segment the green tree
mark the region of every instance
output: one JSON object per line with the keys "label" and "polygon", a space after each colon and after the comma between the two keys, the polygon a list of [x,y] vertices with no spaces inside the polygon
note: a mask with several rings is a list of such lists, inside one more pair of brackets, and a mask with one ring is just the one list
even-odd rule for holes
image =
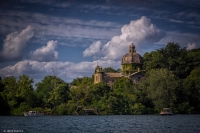
{"label": "green tree", "polygon": [[29,77],[25,75],[23,75],[19,77],[18,85],[18,89],[17,90],[16,95],[20,101],[20,103],[23,103],[30,106],[30,107],[34,107],[35,105],[34,100],[35,102],[36,97],[35,97],[33,88],[32,83],[34,82],[33,79],[29,79]]}
{"label": "green tree", "polygon": [[145,81],[147,85],[147,90],[152,101],[155,107],[155,109],[159,109],[159,110],[165,107],[171,107],[175,101],[176,100],[175,91],[176,87],[178,86],[177,81],[173,73],[170,71],[166,69],[152,69],[152,70],[148,72],[148,76],[146,81]]}
{"label": "green tree", "polygon": [[149,53],[148,52],[144,54],[143,58],[144,60],[144,66],[145,68],[144,69],[148,71],[152,69],[164,68],[164,64],[163,64],[161,56],[163,56],[157,51],[153,51]]}
{"label": "green tree", "polygon": [[200,113],[200,104],[199,106],[200,98],[200,66],[198,67],[197,67],[192,71],[191,72],[189,76],[185,79],[183,83],[184,89],[184,94],[186,94],[187,100],[189,104],[191,109],[192,110],[187,113]]}
{"label": "green tree", "polygon": [[10,108],[6,100],[4,99],[3,98],[1,94],[0,95],[0,104],[1,106],[0,115],[10,115]]}
{"label": "green tree", "polygon": [[[142,113],[153,113],[153,110],[154,106],[150,97],[149,98],[149,94],[147,90],[147,89],[149,85],[147,82],[141,82],[140,84],[136,84],[135,86],[136,90],[135,88],[134,93],[136,96],[136,101],[135,99],[136,103],[135,101],[136,104],[141,105],[143,105],[145,108],[142,109]],[[136,106],[134,103],[134,105],[133,109],[136,109],[136,111],[134,110],[135,113],[139,111],[134,107],[143,107],[141,106]]]}
{"label": "green tree", "polygon": [[165,66],[165,68],[168,68],[169,70],[173,70],[177,67],[178,61],[179,60],[177,60],[181,53],[181,49],[182,50],[179,45],[180,44],[169,42],[166,46],[166,47],[159,49],[158,52],[161,53],[162,56],[161,56],[163,60],[162,61]]}
{"label": "green tree", "polygon": [[111,67],[107,67],[103,69],[103,72],[113,72],[114,73],[118,71],[116,70]]}
{"label": "green tree", "polygon": [[16,96],[18,86],[16,78],[12,76],[8,77],[7,77],[2,80],[2,83],[4,87],[4,89],[2,93],[2,98],[3,98],[5,102],[6,100],[11,110],[10,111],[11,115],[13,112],[14,108],[18,107],[19,105],[18,100]]}
{"label": "green tree", "polygon": [[4,87],[2,82],[2,78],[0,76],[0,92],[3,92],[4,91]]}
{"label": "green tree", "polygon": [[76,103],[78,107],[79,106],[82,106],[86,104],[88,104],[84,102],[85,96],[90,85],[93,85],[93,78],[89,77],[84,77],[82,78],[78,78],[74,79],[70,85],[71,85],[70,87],[70,91],[69,96],[72,103]]}
{"label": "green tree", "polygon": [[10,109],[8,103],[4,98],[6,97],[5,94],[4,92],[3,94],[4,88],[4,86],[2,82],[2,78],[0,76],[0,104],[1,106],[0,115],[9,115],[10,113]]}
{"label": "green tree", "polygon": [[121,72],[121,69],[119,68],[115,71],[117,72]]}
{"label": "green tree", "polygon": [[69,110],[67,106],[67,104],[63,103],[58,106],[53,110],[53,114],[58,115],[67,115],[68,114],[68,110]]}
{"label": "green tree", "polygon": [[109,94],[110,90],[110,88],[105,82],[101,82],[99,83],[91,85],[88,89],[89,91],[93,96],[94,100],[98,100],[105,95]]}
{"label": "green tree", "polygon": [[43,107],[48,107],[50,106],[48,102],[48,99],[50,96],[49,92],[52,90],[53,90],[54,84],[54,76],[46,76],[42,81],[37,83],[36,86],[35,94],[36,94],[38,100],[37,102],[37,106],[41,107],[45,108]]}
{"label": "green tree", "polygon": [[117,93],[111,92],[108,99],[107,98],[106,102],[108,109],[108,111],[106,111],[110,114],[114,114],[117,115],[122,114],[126,114],[126,110],[125,105],[126,107],[126,102],[124,96],[124,95]]}
{"label": "green tree", "polygon": [[56,88],[55,88],[49,92],[50,96],[48,100],[50,104],[51,103],[53,106],[54,107],[55,107],[62,104],[67,102],[68,100],[69,87],[67,83],[63,83],[61,84],[57,84]]}
{"label": "green tree", "polygon": [[187,53],[186,48],[181,48],[179,44],[178,43],[170,42],[166,45],[166,47],[160,49],[155,51],[153,51],[150,53],[145,53],[144,56],[145,66],[146,70],[156,69],[161,68],[165,68],[171,71],[178,77],[182,79],[186,77],[187,75],[188,68],[187,65]]}
{"label": "green tree", "polygon": [[87,86],[91,84],[93,84],[93,78],[89,77],[85,77],[79,78],[79,77],[75,79],[70,83],[70,86],[78,86],[82,84],[83,86],[83,84]]}
{"label": "green tree", "polygon": [[[67,105],[68,107],[71,111],[69,112],[70,114],[72,113],[77,111],[79,113],[84,113],[83,109],[86,108],[98,109],[102,114],[106,114],[105,113],[106,108],[105,101],[107,98],[110,91],[110,88],[106,83],[102,82],[95,84],[93,82],[93,78],[89,77],[84,77],[82,78],[78,78],[73,80],[70,87],[70,91],[69,95],[70,99]],[[73,107],[77,106],[76,107],[76,108]]]}
{"label": "green tree", "polygon": [[[136,84],[133,84],[132,80],[128,78],[124,77],[122,77],[117,79],[116,79],[113,86],[114,90],[115,96],[121,96],[123,102],[124,103],[120,106],[122,110],[123,107],[123,111],[121,111],[121,113],[126,114],[133,114],[137,112],[132,110],[134,108],[132,108],[135,104],[137,101],[137,97],[135,93],[138,89]],[[121,106],[124,105],[124,107]]]}
{"label": "green tree", "polygon": [[14,115],[22,115],[23,112],[28,110],[34,106],[34,91],[32,86],[33,80],[28,78],[29,77],[25,75],[21,75],[23,76],[20,76],[18,82],[13,76],[7,77],[2,80],[2,83],[4,87],[4,89],[1,93],[1,95],[4,101],[7,101],[7,105],[8,103],[10,110],[11,108],[10,113]]}
{"label": "green tree", "polygon": [[[54,105],[50,99],[54,99],[54,93],[55,95],[59,94],[55,91],[61,91],[62,93],[63,89],[63,83],[64,85],[64,86],[68,87],[68,84],[66,83],[61,79],[55,76],[46,76],[42,81],[36,84],[36,88],[35,93],[37,97],[38,100],[37,105],[37,106],[45,108],[44,107],[54,108],[53,107]],[[62,97],[61,99],[63,99]]]}
{"label": "green tree", "polygon": [[120,77],[122,78],[119,78],[115,80],[113,86],[115,94],[116,93],[123,93],[128,94],[129,93],[133,93],[133,84],[132,80],[129,80],[131,79],[124,77]]}
{"label": "green tree", "polygon": [[72,86],[76,86],[80,85],[83,79],[84,78],[75,78],[77,79],[73,79],[73,81],[69,84]]}
{"label": "green tree", "polygon": [[185,69],[187,72],[187,77],[189,75],[191,71],[195,69],[196,67],[200,66],[200,55],[199,57],[200,53],[200,48],[196,49],[189,50],[187,53],[187,56],[186,61],[187,59],[187,64],[185,68]]}
{"label": "green tree", "polygon": [[85,87],[86,88],[79,86],[77,87],[70,87],[70,91],[69,96],[71,104],[72,103],[74,103],[78,106],[82,106],[84,104],[83,101],[83,100],[85,96],[85,92],[87,88]]}
{"label": "green tree", "polygon": [[86,107],[90,105],[91,103],[91,99],[87,96],[89,96],[88,93],[89,95],[88,89],[91,84],[92,86],[94,81],[92,77],[83,77],[81,78],[77,78],[73,80],[70,84],[69,99],[67,105],[68,110],[68,114],[81,113],[79,112],[83,113],[84,111],[83,112],[83,107]]}
{"label": "green tree", "polygon": [[89,85],[88,92],[85,96],[85,101],[88,103],[90,103],[90,105],[88,104],[90,106],[94,108],[97,108],[101,111],[105,111],[106,109],[106,103],[105,105],[106,98],[107,100],[110,92],[110,88],[105,82],[101,82],[90,86]]}

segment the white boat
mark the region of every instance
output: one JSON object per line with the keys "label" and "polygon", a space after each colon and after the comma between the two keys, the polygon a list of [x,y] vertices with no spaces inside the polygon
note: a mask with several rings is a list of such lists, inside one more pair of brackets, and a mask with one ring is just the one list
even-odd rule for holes
{"label": "white boat", "polygon": [[163,109],[160,114],[161,115],[173,115],[173,113],[170,108],[163,108]]}
{"label": "white boat", "polygon": [[44,113],[38,113],[35,111],[30,111],[28,112],[24,112],[24,116],[44,116]]}

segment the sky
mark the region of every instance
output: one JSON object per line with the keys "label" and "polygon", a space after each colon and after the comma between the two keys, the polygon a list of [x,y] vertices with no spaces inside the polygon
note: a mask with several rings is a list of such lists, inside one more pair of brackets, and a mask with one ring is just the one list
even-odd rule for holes
{"label": "sky", "polygon": [[18,77],[24,74],[28,76],[34,80],[34,84],[41,81],[47,75],[55,75],[67,82],[70,82],[77,77],[92,76],[97,63],[104,68],[107,67],[112,67],[116,69],[121,68],[121,57],[128,52],[130,44],[134,43],[137,52],[143,56],[145,53],[165,47],[168,42],[174,42],[179,44],[182,48],[185,47],[189,50],[200,47],[200,1],[198,0],[120,0],[45,0],[1,0],[0,5],[0,76],[3,78],[10,76]]}

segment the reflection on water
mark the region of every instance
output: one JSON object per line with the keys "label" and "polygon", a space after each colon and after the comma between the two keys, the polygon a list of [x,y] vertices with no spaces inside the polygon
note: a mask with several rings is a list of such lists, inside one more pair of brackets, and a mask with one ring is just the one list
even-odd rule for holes
{"label": "reflection on water", "polygon": [[86,132],[86,133],[90,132],[115,133],[128,133],[132,132],[145,133],[143,132],[150,133],[152,132],[157,133],[174,133],[178,132],[183,133],[200,133],[200,115],[178,115],[170,116],[148,115],[122,115],[118,116],[55,116],[33,117],[0,116],[0,132],[18,132],[39,133],[43,132],[60,133],[60,132],[67,133],[73,133]]}

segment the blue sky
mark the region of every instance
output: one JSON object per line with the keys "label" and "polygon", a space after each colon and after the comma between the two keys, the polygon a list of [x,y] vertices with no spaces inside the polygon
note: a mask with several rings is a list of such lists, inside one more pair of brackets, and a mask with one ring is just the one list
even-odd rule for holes
{"label": "blue sky", "polygon": [[11,75],[16,77],[25,74],[34,79],[36,83],[48,75],[53,75],[52,69],[54,69],[57,76],[68,82],[72,81],[75,77],[91,76],[97,63],[103,67],[121,68],[121,57],[128,52],[128,48],[131,43],[135,44],[137,52],[142,55],[146,52],[150,52],[165,46],[169,42],[174,42],[179,43],[181,47],[186,47],[189,49],[200,48],[200,2],[197,0],[162,0],[162,2],[159,0],[100,0],[96,1],[88,0],[49,0],[45,1],[41,0],[4,0],[0,2],[0,76],[3,78]]}

